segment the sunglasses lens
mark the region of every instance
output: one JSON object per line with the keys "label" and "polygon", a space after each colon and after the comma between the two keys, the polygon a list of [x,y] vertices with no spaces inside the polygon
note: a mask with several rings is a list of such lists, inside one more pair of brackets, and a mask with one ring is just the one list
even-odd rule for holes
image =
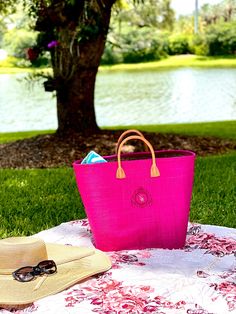
{"label": "sunglasses lens", "polygon": [[57,267],[54,261],[52,260],[46,260],[41,262],[36,266],[29,266],[23,267],[19,269],[12,273],[13,277],[17,280],[21,282],[26,282],[30,281],[36,277],[34,276],[40,276],[46,274],[53,274],[57,271]]}
{"label": "sunglasses lens", "polygon": [[24,267],[19,269],[13,273],[13,277],[17,280],[22,282],[26,282],[30,281],[34,278],[33,271],[33,267]]}
{"label": "sunglasses lens", "polygon": [[38,266],[41,270],[43,272],[47,274],[52,274],[56,272],[57,270],[57,268],[55,262],[52,260],[47,260],[40,262],[38,265]]}

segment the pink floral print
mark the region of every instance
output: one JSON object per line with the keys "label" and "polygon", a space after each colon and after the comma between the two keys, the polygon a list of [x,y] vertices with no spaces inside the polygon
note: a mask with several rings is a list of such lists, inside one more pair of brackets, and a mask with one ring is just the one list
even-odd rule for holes
{"label": "pink floral print", "polygon": [[[53,306],[53,313],[120,314],[214,314],[233,314],[236,310],[236,266],[235,262],[236,252],[236,242],[233,237],[236,232],[232,229],[205,226],[197,224],[191,224],[188,229],[186,244],[183,250],[177,250],[173,252],[166,250],[153,249],[135,250],[126,250],[106,253],[110,256],[112,263],[112,268],[106,273],[93,276],[81,282],[62,292],[37,301],[26,308],[16,308],[0,309],[1,313],[5,314],[9,313],[22,314],[32,312],[42,314],[50,313],[49,306]],[[41,232],[40,236],[46,241],[63,243],[67,245],[87,246],[92,247],[92,233],[87,219],[82,219],[69,222],[48,230]],[[202,257],[202,254],[210,254],[214,256],[204,256],[210,260],[209,265],[202,264],[202,269],[197,268]],[[179,268],[177,273],[172,265],[173,261]],[[216,234],[211,231],[216,229]],[[196,258],[200,260],[196,264]],[[213,264],[213,268],[208,266]],[[203,298],[204,302],[200,303]]]}
{"label": "pink floral print", "polygon": [[175,303],[167,300],[162,296],[158,296],[150,297],[156,291],[150,286],[141,285],[137,286],[128,286],[124,284],[124,282],[112,279],[111,272],[103,276],[99,276],[96,280],[92,280],[91,284],[82,285],[80,289],[75,289],[67,293],[67,297],[65,299],[66,307],[72,307],[86,299],[94,306],[93,312],[101,314],[107,313],[108,314],[114,313],[121,314],[131,313],[135,314],[148,313],[165,313],[159,311],[166,309],[185,309],[186,302],[182,300]]}
{"label": "pink floral print", "polygon": [[151,257],[151,251],[149,250],[139,250],[141,251],[137,251],[137,253],[133,254],[129,253],[129,251],[122,251],[112,252],[109,254],[112,261],[113,267],[117,269],[122,267],[123,264],[129,265],[144,266],[145,264],[146,263],[140,260],[141,259],[147,259]]}
{"label": "pink floral print", "polygon": [[210,288],[211,287],[221,295],[224,297],[227,303],[228,307],[230,311],[236,310],[236,267],[234,267],[231,271],[225,272],[224,273],[219,275],[219,279],[220,278],[225,280],[220,282],[210,284]]}
{"label": "pink floral print", "polygon": [[210,313],[206,310],[205,310],[200,306],[197,304],[195,304],[194,308],[190,309],[188,309],[186,313],[189,314],[213,314],[215,313]]}
{"label": "pink floral print", "polygon": [[221,257],[226,256],[224,255],[236,254],[236,242],[234,239],[230,238],[218,237],[214,235],[216,234],[206,233],[202,232],[198,225],[189,229],[185,247],[185,250],[190,251],[196,249],[202,249],[206,250],[206,253]]}

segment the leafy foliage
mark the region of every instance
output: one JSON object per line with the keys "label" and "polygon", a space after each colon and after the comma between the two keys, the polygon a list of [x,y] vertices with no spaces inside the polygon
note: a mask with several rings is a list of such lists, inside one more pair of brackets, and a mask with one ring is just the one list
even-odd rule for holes
{"label": "leafy foliage", "polygon": [[16,5],[17,4],[15,0],[3,0],[5,1],[0,1],[0,14],[6,14],[13,13],[15,11]]}
{"label": "leafy foliage", "polygon": [[[4,37],[3,42],[4,47],[8,50],[8,53],[12,56],[14,56],[20,58],[25,58],[25,50],[30,46],[34,45],[36,37],[36,34],[22,29],[18,30],[14,29],[7,32]],[[11,39],[14,38],[14,40]]]}
{"label": "leafy foliage", "polygon": [[205,43],[208,48],[208,55],[224,55],[235,54],[236,52],[236,35],[235,31],[236,25],[236,21],[232,22],[220,24],[211,27],[207,30],[205,38]]}
{"label": "leafy foliage", "polygon": [[176,34],[169,36],[169,49],[168,51],[170,55],[186,54],[190,52],[189,43],[189,37],[185,35],[180,34],[174,35]]}
{"label": "leafy foliage", "polygon": [[234,0],[225,0],[221,2],[221,3],[213,5],[208,4],[204,4],[201,9],[201,18],[205,25],[205,26],[212,25],[222,22],[229,22],[234,20],[236,16],[236,1]]}
{"label": "leafy foliage", "polygon": [[150,0],[140,1],[137,3],[134,1],[129,0],[121,4],[123,5],[115,5],[113,11],[113,19],[114,23],[124,24],[128,24],[136,28],[148,27],[152,27],[160,29],[167,29],[171,30],[173,28],[174,18],[174,11],[170,6],[171,0],[160,0],[158,1],[154,0]]}
{"label": "leafy foliage", "polygon": [[221,23],[214,25],[209,26],[204,34],[196,36],[193,41],[194,51],[196,54],[203,55],[215,56],[222,55],[234,55],[236,52],[236,35],[235,31],[236,25],[236,21],[232,21],[234,22]]}

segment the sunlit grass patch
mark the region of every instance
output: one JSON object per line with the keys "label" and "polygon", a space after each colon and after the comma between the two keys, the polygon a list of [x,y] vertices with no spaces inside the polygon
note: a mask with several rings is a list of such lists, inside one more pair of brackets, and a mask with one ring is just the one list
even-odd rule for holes
{"label": "sunlit grass patch", "polygon": [[29,138],[42,134],[47,134],[55,132],[55,130],[40,130],[38,131],[30,131],[16,132],[12,132],[0,133],[0,143],[2,143],[14,141],[23,139],[28,138]]}
{"label": "sunlit grass patch", "polygon": [[167,124],[145,125],[118,126],[107,128],[110,129],[131,129],[135,128],[141,131],[153,132],[162,133],[167,133],[187,135],[206,136],[213,136],[217,137],[222,138],[236,139],[236,120],[232,121],[227,121],[207,122],[185,123]]}
{"label": "sunlit grass patch", "polygon": [[83,207],[77,189],[72,169],[69,168],[65,169],[50,169],[38,170],[34,169],[28,170],[6,170],[0,169],[0,187],[1,191],[0,196],[0,217],[1,221],[0,232],[0,237],[16,235],[29,235],[54,226],[64,222],[85,217]]}
{"label": "sunlit grass patch", "polygon": [[171,56],[162,60],[142,63],[132,64],[120,64],[108,66],[103,66],[99,68],[102,71],[108,70],[111,71],[125,71],[132,70],[130,71],[143,70],[155,70],[168,68],[187,67],[200,67],[204,68],[211,67],[236,67],[236,57],[208,57],[192,55],[179,55],[175,56]]}

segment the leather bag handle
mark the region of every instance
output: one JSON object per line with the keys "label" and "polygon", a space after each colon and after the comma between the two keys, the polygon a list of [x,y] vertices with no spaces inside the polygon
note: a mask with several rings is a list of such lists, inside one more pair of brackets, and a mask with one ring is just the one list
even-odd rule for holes
{"label": "leather bag handle", "polygon": [[[124,136],[125,138],[127,134],[131,133],[135,133],[139,136],[143,138],[145,138],[143,134],[138,130],[134,129],[129,129],[131,130],[127,130],[122,133],[119,138],[117,142],[116,149],[116,154],[118,154],[118,150],[121,143],[124,138]],[[149,149],[147,145],[145,143],[145,151],[149,151]]]}
{"label": "leather bag handle", "polygon": [[118,148],[117,158],[118,162],[118,166],[116,174],[116,178],[118,179],[122,179],[126,177],[125,173],[121,165],[121,151],[122,147],[127,141],[132,140],[140,140],[144,142],[147,146],[151,152],[152,158],[152,163],[150,172],[150,176],[152,177],[156,177],[160,176],[160,173],[158,168],[157,167],[156,163],[154,150],[152,146],[149,141],[148,141],[143,137],[135,135],[125,138],[122,142],[121,142]]}

